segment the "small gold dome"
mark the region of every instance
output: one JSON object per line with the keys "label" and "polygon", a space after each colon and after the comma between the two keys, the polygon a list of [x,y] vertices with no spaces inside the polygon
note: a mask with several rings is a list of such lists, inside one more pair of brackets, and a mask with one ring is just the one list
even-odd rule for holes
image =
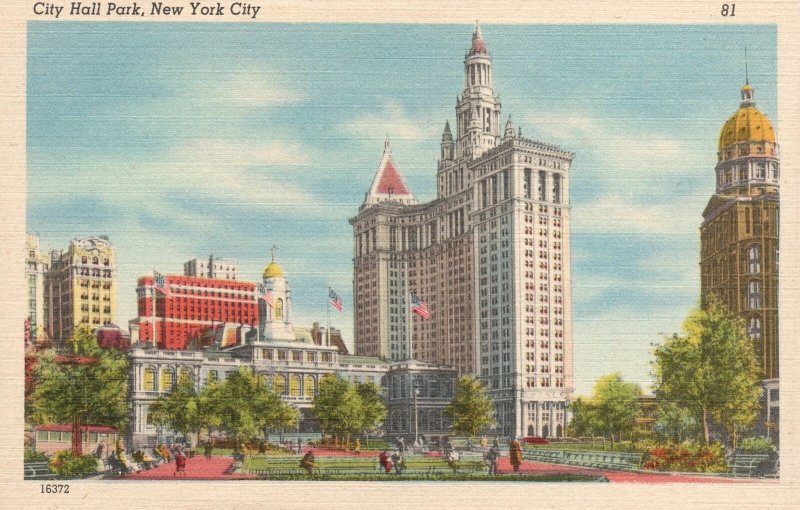
{"label": "small gold dome", "polygon": [[726,121],[721,131],[719,139],[718,150],[721,150],[733,144],[746,141],[760,142],[763,141],[774,143],[775,139],[773,127],[767,116],[751,104],[744,105]]}
{"label": "small gold dome", "polygon": [[263,278],[266,279],[270,278],[281,277],[285,275],[281,267],[273,260],[265,269],[263,273]]}

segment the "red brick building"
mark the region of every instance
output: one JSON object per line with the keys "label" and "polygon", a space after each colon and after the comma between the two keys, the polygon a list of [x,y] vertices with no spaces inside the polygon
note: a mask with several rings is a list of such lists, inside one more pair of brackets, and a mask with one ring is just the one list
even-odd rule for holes
{"label": "red brick building", "polygon": [[[155,299],[155,337],[159,349],[185,349],[191,338],[203,328],[219,323],[231,323],[257,326],[259,314],[255,283],[199,277],[168,275],[165,279],[166,294],[156,290]],[[145,276],[138,280],[137,292],[139,332],[139,340],[144,343],[152,343],[154,331],[153,324],[153,276]]]}

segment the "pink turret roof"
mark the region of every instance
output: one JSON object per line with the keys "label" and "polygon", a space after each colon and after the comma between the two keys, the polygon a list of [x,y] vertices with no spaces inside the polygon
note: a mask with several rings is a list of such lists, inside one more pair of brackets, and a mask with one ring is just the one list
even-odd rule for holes
{"label": "pink turret roof", "polygon": [[391,149],[387,139],[382,158],[372,184],[365,200],[365,205],[369,205],[384,201],[392,201],[407,204],[411,204],[416,203],[414,196],[408,189],[403,180],[391,156]]}

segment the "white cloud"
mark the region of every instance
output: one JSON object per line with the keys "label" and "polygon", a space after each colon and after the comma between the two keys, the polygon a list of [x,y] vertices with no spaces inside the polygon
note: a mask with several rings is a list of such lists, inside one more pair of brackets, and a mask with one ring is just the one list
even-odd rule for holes
{"label": "white cloud", "polygon": [[414,142],[427,142],[439,135],[443,125],[439,125],[441,121],[425,117],[412,117],[402,105],[396,101],[389,101],[380,112],[363,115],[341,125],[340,129],[350,136],[360,139],[382,139],[388,136],[390,141],[399,140]]}

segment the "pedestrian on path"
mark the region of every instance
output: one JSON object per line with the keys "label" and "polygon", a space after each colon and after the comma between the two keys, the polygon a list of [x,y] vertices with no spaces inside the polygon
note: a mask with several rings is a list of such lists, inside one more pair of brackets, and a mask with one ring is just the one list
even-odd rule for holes
{"label": "pedestrian on path", "polygon": [[186,457],[182,451],[178,451],[176,458],[176,469],[174,475],[175,476],[182,473],[185,478],[186,474]]}
{"label": "pedestrian on path", "polygon": [[499,457],[499,453],[498,449],[492,446],[486,454],[485,457],[488,467],[488,474],[493,475],[497,474],[497,461]]}
{"label": "pedestrian on path", "polygon": [[522,458],[521,444],[517,439],[513,439],[510,443],[509,454],[510,458],[510,462],[513,468],[514,472],[518,472],[523,459]]}

